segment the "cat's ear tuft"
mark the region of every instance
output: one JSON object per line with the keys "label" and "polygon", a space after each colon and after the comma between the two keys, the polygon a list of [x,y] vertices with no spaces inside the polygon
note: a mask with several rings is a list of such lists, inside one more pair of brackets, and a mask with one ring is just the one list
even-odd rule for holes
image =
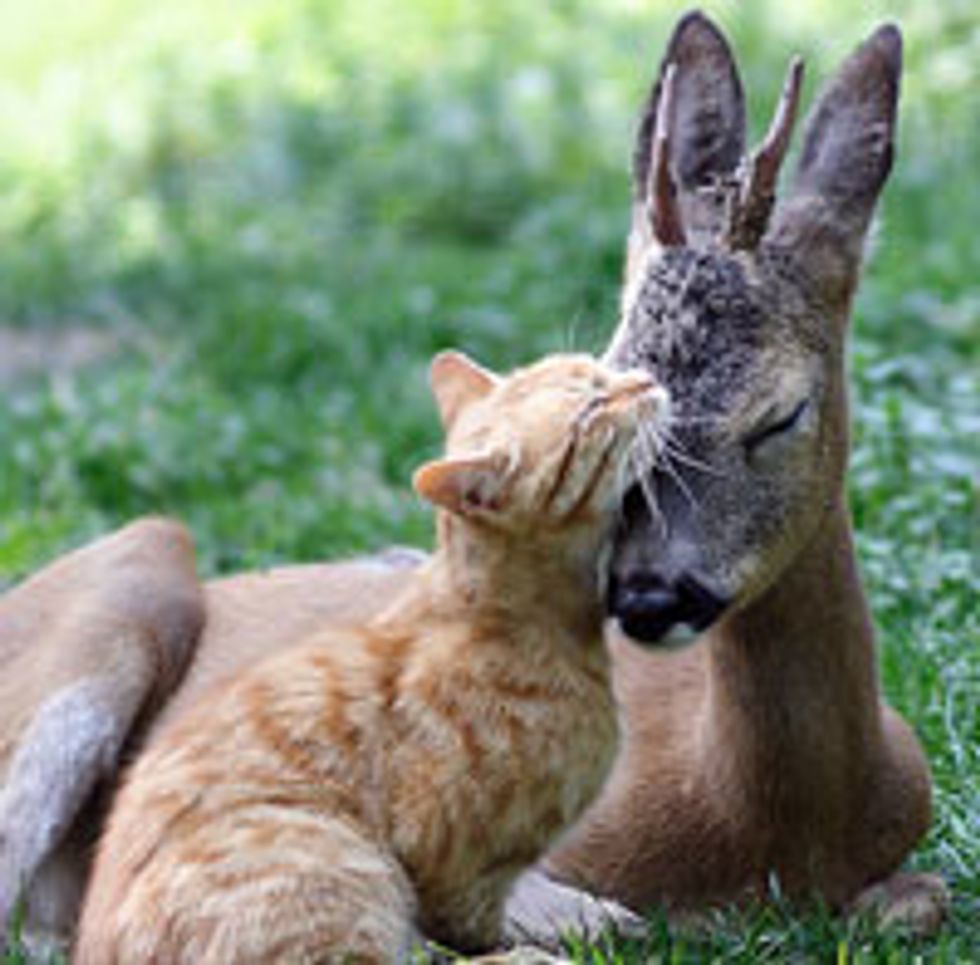
{"label": "cat's ear tuft", "polygon": [[493,513],[502,508],[510,474],[497,456],[492,454],[464,457],[448,457],[432,461],[420,467],[414,474],[413,485],[419,495],[432,504],[458,515],[469,515]]}
{"label": "cat's ear tuft", "polygon": [[447,350],[436,355],[430,366],[430,382],[444,428],[448,430],[464,408],[473,402],[483,398],[498,384],[499,380],[495,374],[484,368],[459,351]]}

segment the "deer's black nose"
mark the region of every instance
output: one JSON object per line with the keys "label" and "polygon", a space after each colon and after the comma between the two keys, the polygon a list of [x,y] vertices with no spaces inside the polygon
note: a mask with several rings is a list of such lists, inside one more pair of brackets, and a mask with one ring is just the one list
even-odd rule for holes
{"label": "deer's black nose", "polygon": [[656,574],[641,573],[620,578],[613,577],[610,582],[607,606],[611,615],[617,618],[624,633],[639,642],[658,643],[676,626],[683,624],[695,631],[700,632],[712,624],[726,608],[729,601],[719,596],[694,577],[685,574],[677,579],[668,581]]}

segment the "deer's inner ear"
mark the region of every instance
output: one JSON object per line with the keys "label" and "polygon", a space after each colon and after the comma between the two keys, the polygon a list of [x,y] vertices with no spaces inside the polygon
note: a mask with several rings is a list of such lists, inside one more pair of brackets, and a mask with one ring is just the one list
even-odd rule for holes
{"label": "deer's inner ear", "polygon": [[680,19],[669,42],[655,82],[642,109],[633,156],[633,216],[627,256],[626,282],[635,277],[655,243],[649,222],[657,121],[668,72],[673,74],[673,107],[670,120],[670,146],[668,166],[678,183],[681,217],[688,243],[696,247],[716,236],[722,227],[724,213],[716,198],[700,189],[735,173],[745,150],[745,109],[742,85],[729,44],[720,29],[703,14],[695,10]]}

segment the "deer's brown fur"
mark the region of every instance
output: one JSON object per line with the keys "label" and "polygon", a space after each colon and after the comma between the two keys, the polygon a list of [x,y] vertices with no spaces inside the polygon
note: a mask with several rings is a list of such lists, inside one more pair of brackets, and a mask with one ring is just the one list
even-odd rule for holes
{"label": "deer's brown fur", "polygon": [[[714,25],[696,13],[680,21],[641,125],[634,177],[634,216],[620,326],[606,355],[618,364],[651,368],[669,387],[676,415],[674,469],[654,474],[659,518],[645,512],[646,500],[629,501],[620,548],[612,568],[623,626],[644,629],[643,594],[693,582],[729,605],[696,646],[677,654],[618,653],[617,676],[627,730],[624,751],[602,798],[547,864],[554,875],[639,907],[660,903],[683,910],[767,893],[773,882],[793,897],[817,896],[838,909],[895,870],[929,826],[931,779],[912,730],[880,699],[871,619],[855,562],[844,484],[848,446],[844,343],[868,225],[892,161],[901,58],[901,37],[894,26],[881,27],[847,61],[811,108],[797,168],[785,196],[773,204],[774,170],[759,178],[759,164],[784,154],[799,93],[801,68],[792,66],[767,144],[745,164],[733,147],[744,143],[743,97],[726,41]],[[664,78],[670,74],[681,101],[673,110],[686,120],[676,143],[681,208],[699,224],[682,246],[647,228],[649,158],[642,141],[659,111]],[[917,888],[921,901],[902,906],[920,927],[934,927],[945,909],[945,889],[937,878],[904,876],[898,888]]]}

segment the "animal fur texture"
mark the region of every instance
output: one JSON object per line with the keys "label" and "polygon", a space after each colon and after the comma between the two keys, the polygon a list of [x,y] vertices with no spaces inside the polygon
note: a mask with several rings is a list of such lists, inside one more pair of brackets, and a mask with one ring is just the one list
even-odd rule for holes
{"label": "animal fur texture", "polygon": [[461,952],[490,949],[500,940],[502,904],[510,885],[583,810],[596,794],[614,757],[617,731],[597,566],[626,483],[656,450],[650,436],[665,411],[665,397],[646,373],[615,373],[586,356],[555,356],[501,380],[453,352],[436,357],[431,379],[448,433],[447,455],[416,472],[415,489],[439,508],[437,549],[386,610],[365,624],[319,634],[301,646],[257,665],[205,700],[139,760],[118,797],[96,860],[73,959],[79,965],[402,960],[420,932]]}
{"label": "animal fur texture", "polygon": [[[760,153],[747,151],[745,98],[732,50],[716,24],[694,12],[678,22],[640,116],[633,166],[633,208],[619,320],[605,358],[611,366],[642,367],[669,390],[672,406],[670,433],[656,470],[625,496],[608,570],[610,610],[631,636],[661,645],[658,653],[613,641],[614,680],[623,711],[623,745],[605,790],[548,860],[513,893],[507,918],[518,932],[544,938],[579,924],[593,894],[611,895],[641,910],[654,906],[696,912],[718,903],[762,897],[777,880],[782,894],[866,912],[919,931],[936,929],[949,903],[938,876],[898,870],[930,824],[930,774],[914,732],[883,701],[876,664],[874,627],[858,570],[845,487],[849,432],[845,359],[849,317],[873,213],[893,162],[902,60],[900,31],[886,23],[861,43],[811,99],[791,176],[742,204]],[[39,733],[31,723],[58,691],[101,696],[113,710],[115,731],[105,746],[156,750],[223,680],[330,627],[370,620],[413,579],[411,567],[380,560],[282,567],[198,584],[186,532],[174,522],[143,520],[59,560],[0,599],[0,784],[10,781],[9,761]],[[121,757],[87,753],[59,771],[63,792],[46,798],[35,819],[64,830],[44,856],[16,838],[48,842],[29,827],[0,827],[0,851],[17,858],[0,863],[0,919],[20,881],[29,885],[28,923],[70,935],[102,816],[84,789],[116,785]],[[657,237],[650,209],[670,195],[673,187],[672,237]],[[660,112],[662,88],[672,91],[673,112]],[[790,68],[790,95],[800,71]]]}
{"label": "animal fur texture", "polygon": [[203,593],[195,574],[192,541],[180,525],[148,518],[60,560],[9,593],[0,603],[0,890],[0,934],[20,893],[27,898],[30,925],[39,930],[59,931],[75,915],[84,880],[77,869],[86,865],[86,833],[69,834],[105,780],[117,776],[123,748],[142,732],[182,676],[203,623]]}
{"label": "animal fur texture", "polygon": [[[799,160],[783,194],[776,198],[776,175],[791,134],[802,84],[802,63],[793,62],[770,131],[758,149],[746,153],[744,97],[734,59],[722,32],[700,12],[680,19],[642,115],[634,158],[633,213],[620,323],[605,357],[614,366],[646,368],[669,388],[674,415],[665,453],[644,486],[628,494],[611,569],[610,609],[629,636],[668,644],[702,631],[697,645],[675,653],[613,644],[617,693],[624,710],[624,749],[598,802],[546,862],[555,878],[643,909],[656,905],[685,913],[728,901],[765,900],[775,882],[783,895],[844,910],[856,906],[920,931],[936,929],[949,902],[945,886],[937,876],[895,873],[930,822],[930,776],[912,729],[881,699],[871,618],[858,573],[845,492],[849,429],[844,358],[848,319],[874,207],[892,166],[902,55],[900,32],[883,24],[850,56],[814,100],[804,126]],[[667,219],[652,217],[660,205],[676,208]]]}

